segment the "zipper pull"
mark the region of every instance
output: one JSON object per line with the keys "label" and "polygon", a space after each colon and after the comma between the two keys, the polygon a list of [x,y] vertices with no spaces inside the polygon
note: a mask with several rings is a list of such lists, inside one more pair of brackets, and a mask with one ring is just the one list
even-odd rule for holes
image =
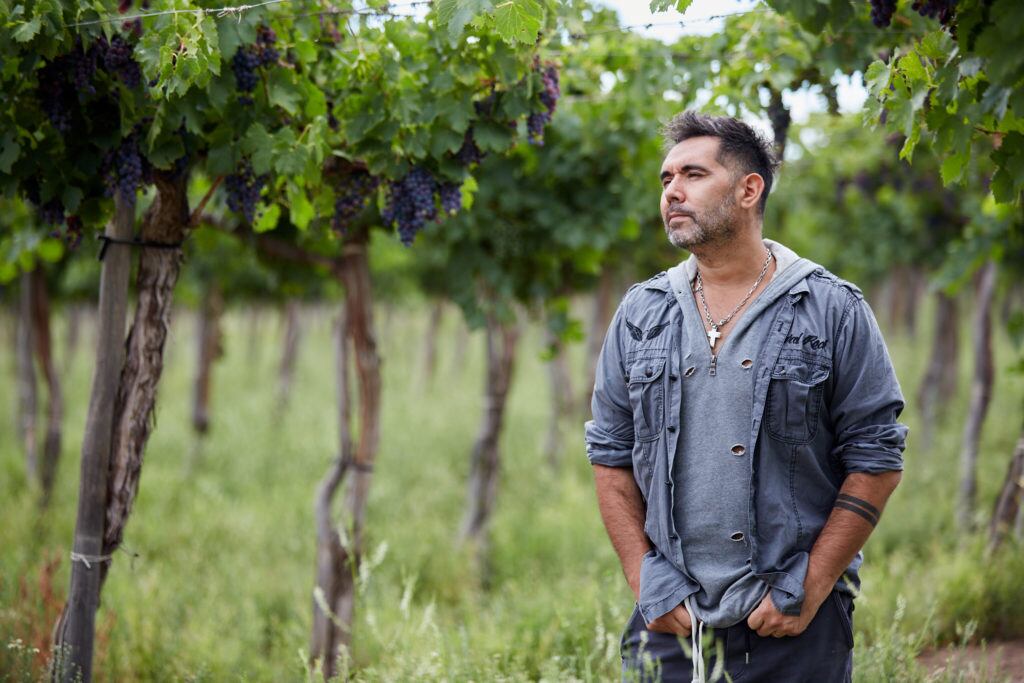
{"label": "zipper pull", "polygon": [[710,376],[716,376],[717,355],[712,355],[710,369]]}

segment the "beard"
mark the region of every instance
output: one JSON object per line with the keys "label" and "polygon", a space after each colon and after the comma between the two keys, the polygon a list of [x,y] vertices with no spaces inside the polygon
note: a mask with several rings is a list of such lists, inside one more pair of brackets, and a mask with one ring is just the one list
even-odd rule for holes
{"label": "beard", "polygon": [[[670,242],[678,248],[689,250],[693,247],[726,242],[738,233],[738,224],[733,211],[737,202],[732,192],[728,192],[721,203],[703,212],[684,211],[680,212],[690,218],[690,224],[677,225],[674,229],[669,224],[669,220],[663,216],[666,233]],[[678,205],[669,204],[665,216],[674,210],[679,211]]]}

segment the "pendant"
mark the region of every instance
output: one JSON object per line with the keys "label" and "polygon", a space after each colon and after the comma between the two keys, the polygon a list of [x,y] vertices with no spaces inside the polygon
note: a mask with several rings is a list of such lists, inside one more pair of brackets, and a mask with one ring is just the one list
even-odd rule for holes
{"label": "pendant", "polygon": [[716,326],[712,324],[712,329],[707,332],[707,335],[709,339],[710,347],[714,349],[716,339],[722,336],[720,332],[719,333]]}

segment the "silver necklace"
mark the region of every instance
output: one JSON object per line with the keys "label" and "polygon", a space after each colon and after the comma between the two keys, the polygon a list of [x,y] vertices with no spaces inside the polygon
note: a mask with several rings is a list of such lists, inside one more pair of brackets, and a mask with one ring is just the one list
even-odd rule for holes
{"label": "silver necklace", "polygon": [[745,296],[728,315],[716,323],[713,319],[704,296],[702,278],[698,267],[696,270],[696,291],[699,295],[707,321],[712,328],[707,333],[711,349],[714,348],[716,339],[722,336],[718,330],[729,322],[736,313],[748,300],[766,275],[768,267],[773,255],[770,249],[766,248],[767,256],[759,276],[754,284]]}

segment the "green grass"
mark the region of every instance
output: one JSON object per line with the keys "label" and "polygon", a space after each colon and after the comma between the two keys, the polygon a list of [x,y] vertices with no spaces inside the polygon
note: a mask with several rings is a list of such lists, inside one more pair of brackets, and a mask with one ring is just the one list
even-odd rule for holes
{"label": "green grass", "polygon": [[[437,377],[431,387],[420,379],[427,307],[381,311],[378,318],[384,382],[381,442],[368,510],[368,561],[360,583],[354,651],[346,667],[357,680],[608,680],[618,677],[618,641],[633,603],[598,514],[580,423],[566,424],[562,468],[551,470],[542,453],[550,400],[537,327],[524,335],[502,442],[503,468],[493,529],[492,580],[485,588],[467,552],[456,549],[470,449],[481,410],[482,336],[474,333],[464,355],[456,355],[457,314],[449,309],[443,326]],[[291,402],[284,415],[275,411],[276,371],[282,331],[272,311],[266,311],[251,355],[249,317],[239,311],[227,317],[226,355],[215,369],[211,433],[199,451],[189,423],[194,350],[192,316],[178,310],[168,349],[155,430],[147,449],[139,494],[124,538],[127,552],[116,555],[98,618],[97,680],[281,681],[306,679],[315,540],[311,509],[314,492],[335,451],[336,431],[329,309],[308,310]],[[913,659],[919,648],[937,640],[956,641],[969,623],[979,637],[1024,636],[1024,622],[1017,609],[1024,597],[1024,553],[1016,546],[992,562],[983,558],[976,539],[958,540],[952,527],[961,434],[971,359],[962,357],[962,388],[928,453],[915,449],[913,397],[928,354],[926,326],[917,340],[887,336],[910,407],[903,418],[911,427],[905,475],[865,553],[864,588],[856,613],[858,681],[924,679]],[[32,659],[30,647],[44,645],[54,611],[68,588],[68,559],[77,501],[78,454],[93,364],[89,332],[65,375],[67,415],[64,450],[52,509],[39,516],[13,426],[15,392],[10,343],[0,348],[0,426],[0,673],[16,680]],[[1012,358],[1008,341],[999,334],[996,392],[985,428],[979,467],[980,514],[987,517],[1020,426],[1024,378],[1003,371]],[[56,559],[50,598],[40,585],[45,563]],[[572,361],[579,377],[582,349],[576,345]]]}

